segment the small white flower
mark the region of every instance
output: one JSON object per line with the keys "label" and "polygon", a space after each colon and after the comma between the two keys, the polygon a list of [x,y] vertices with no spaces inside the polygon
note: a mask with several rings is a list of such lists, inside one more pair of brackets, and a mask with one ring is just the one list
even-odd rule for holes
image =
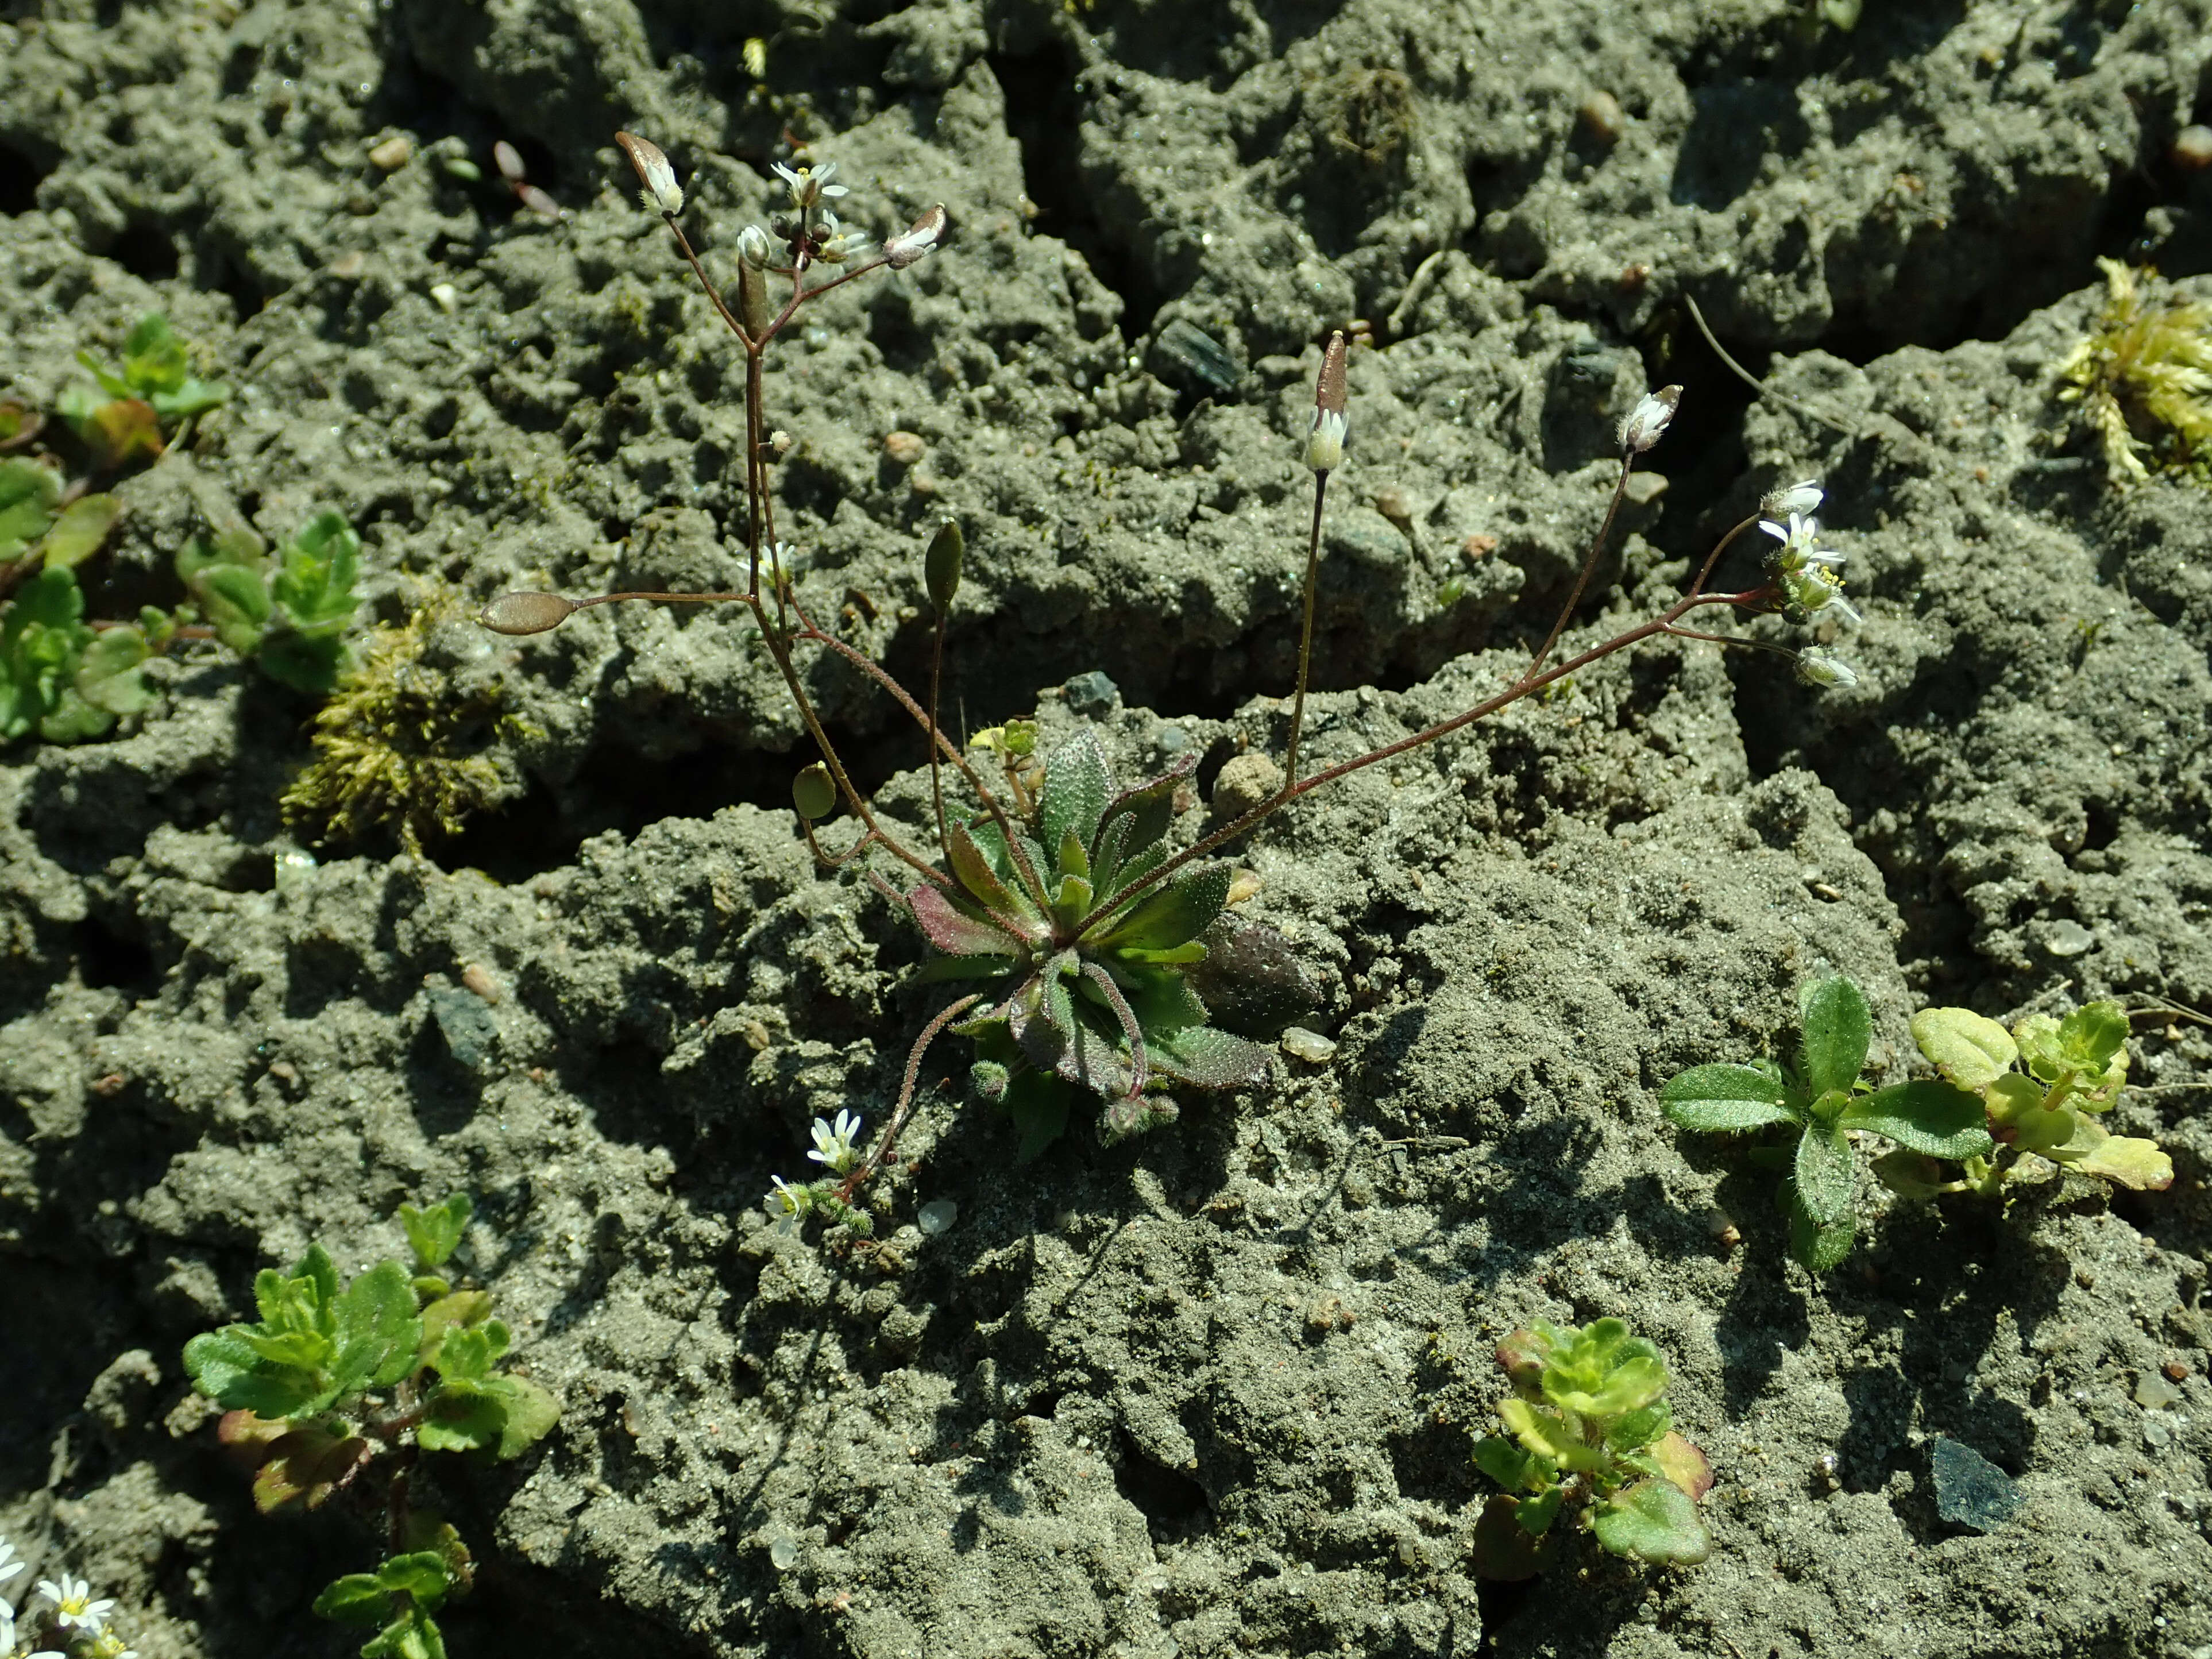
{"label": "small white flower", "polygon": [[848,193],[846,186],[831,182],[838,167],[834,161],[817,167],[801,167],[794,169],[782,163],[772,163],[772,170],[785,181],[793,206],[804,210],[818,208],[824,200],[841,198]]}
{"label": "small white flower", "polygon": [[803,1186],[794,1187],[779,1176],[772,1176],[772,1190],[766,1199],[766,1206],[770,1216],[782,1221],[792,1221],[809,1212],[814,1206],[815,1195],[810,1188]]}
{"label": "small white flower", "polygon": [[839,264],[863,254],[872,246],[872,238],[860,231],[842,228],[835,213],[824,210],[818,216],[819,222],[816,244],[816,257],[823,263]]}
{"label": "small white flower", "polygon": [[806,1156],[839,1175],[849,1173],[860,1157],[852,1140],[861,1127],[861,1118],[848,1110],[840,1110],[834,1124],[818,1117],[813,1122],[811,1132],[814,1146]]}
{"label": "small white flower", "polygon": [[88,1581],[64,1573],[58,1583],[50,1580],[40,1580],[37,1587],[38,1595],[52,1604],[54,1621],[65,1628],[76,1628],[89,1635],[96,1635],[114,1602],[112,1598],[93,1600]]}
{"label": "small white flower", "polygon": [[799,571],[801,560],[800,550],[793,543],[781,542],[763,546],[761,556],[761,568],[770,587],[785,589],[792,583]]}
{"label": "small white flower", "polygon": [[1822,565],[1783,570],[1779,576],[1780,586],[1791,605],[1809,616],[1831,610],[1858,624],[1863,619],[1860,612],[1842,596],[1842,578],[1831,566]]}
{"label": "small white flower", "polygon": [[1816,512],[1826,497],[1817,481],[1808,479],[1772,489],[1760,501],[1760,511],[1774,519],[1808,517]]}
{"label": "small white flower", "polygon": [[1778,568],[1786,572],[1813,567],[1840,565],[1845,556],[1840,552],[1818,547],[1819,526],[1816,520],[1802,513],[1790,512],[1787,526],[1771,520],[1762,520],[1759,527],[1784,544],[1776,556]]}
{"label": "small white flower", "polygon": [[1674,415],[1681,394],[1680,386],[1668,386],[1644,395],[1620,424],[1616,436],[1623,450],[1639,454],[1653,447],[1663,434]]}
{"label": "small white flower", "polygon": [[1797,674],[1807,684],[1830,689],[1846,689],[1857,685],[1859,676],[1850,665],[1821,647],[1813,647],[1800,652],[1797,657]]}
{"label": "small white flower", "polygon": [[1304,464],[1317,473],[1332,471],[1342,465],[1348,433],[1348,417],[1344,412],[1329,410],[1316,406],[1304,457]]}

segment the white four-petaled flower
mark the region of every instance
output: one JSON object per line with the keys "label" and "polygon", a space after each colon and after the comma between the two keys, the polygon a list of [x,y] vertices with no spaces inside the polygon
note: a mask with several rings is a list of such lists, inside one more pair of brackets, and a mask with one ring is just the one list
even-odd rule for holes
{"label": "white four-petaled flower", "polygon": [[852,1141],[862,1125],[860,1118],[848,1110],[840,1110],[834,1125],[822,1118],[814,1119],[811,1133],[814,1146],[806,1156],[839,1175],[849,1173],[860,1157]]}

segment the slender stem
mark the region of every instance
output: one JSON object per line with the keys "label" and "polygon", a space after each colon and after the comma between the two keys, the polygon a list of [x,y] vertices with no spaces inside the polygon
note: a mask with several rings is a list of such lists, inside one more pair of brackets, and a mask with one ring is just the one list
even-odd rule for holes
{"label": "slender stem", "polygon": [[1552,627],[1522,678],[1523,683],[1533,683],[1533,679],[1565,631],[1596,566],[1625,494],[1634,464],[1634,450],[1623,449],[1621,470],[1601,524],[1580,569],[1577,580]]}
{"label": "slender stem", "polygon": [[1723,554],[1739,537],[1760,521],[1759,515],[1754,513],[1733,526],[1715,545],[1709,552],[1695,579],[1686,592],[1692,596],[1700,593]]}
{"label": "slender stem", "polygon": [[1415,733],[1335,765],[1287,787],[1116,891],[1094,909],[1068,943],[1073,944],[1103,924],[1132,900],[1236,837],[1293,800],[1351,774],[1438,739],[1577,672],[1582,668],[1647,639],[1669,633],[1676,621],[1692,610],[1715,605],[1758,606],[1770,597],[1771,590],[1765,586],[1736,593],[1686,595],[1659,617],[1577,654],[1534,678],[1520,678],[1493,696]]}
{"label": "slender stem", "polygon": [[944,1029],[969,1009],[985,1000],[981,994],[969,994],[951,1003],[926,1026],[910,1049],[900,1096],[886,1129],[872,1154],[846,1178],[839,1191],[840,1200],[849,1203],[859,1188],[888,1158],[897,1136],[911,1113],[921,1066],[929,1045]]}
{"label": "slender stem", "polygon": [[705,270],[702,263],[678,223],[675,215],[664,213],[663,216],[684,255],[713,305],[727,326],[757,354],[757,347],[739,320],[730,309]]}
{"label": "slender stem", "polygon": [[1285,786],[1294,786],[1297,780],[1304,712],[1309,684],[1312,641],[1316,613],[1319,544],[1328,471],[1323,469],[1316,472],[1316,489],[1304,586],[1304,616],[1298,660],[1298,673],[1285,763]]}
{"label": "slender stem", "polygon": [[946,618],[939,607],[935,617],[930,676],[927,730],[931,738],[929,750],[933,804],[941,852],[949,863],[951,854],[943,798],[941,775],[939,714]]}
{"label": "slender stem", "polygon": [[933,739],[933,751],[941,751],[969,783],[1006,839],[1010,856],[1033,897],[1041,905],[1045,902],[1045,889],[1002,805],[958,748],[898,681],[878,664],[836,636],[811,627],[797,637],[821,645],[838,654],[869,676],[896,699]]}

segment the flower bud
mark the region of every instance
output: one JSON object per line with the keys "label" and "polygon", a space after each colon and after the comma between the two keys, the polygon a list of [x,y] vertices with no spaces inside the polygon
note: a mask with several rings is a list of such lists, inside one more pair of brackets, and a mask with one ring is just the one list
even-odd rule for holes
{"label": "flower bud", "polygon": [[948,226],[948,216],[943,204],[938,204],[927,210],[907,231],[887,240],[883,246],[884,257],[893,270],[904,270],[933,250]]}
{"label": "flower bud", "polygon": [[748,224],[739,233],[737,239],[738,252],[743,262],[756,270],[765,270],[772,261],[773,246],[768,234],[758,225]]}
{"label": "flower bud", "polygon": [[617,131],[615,141],[625,153],[646,188],[642,198],[649,209],[671,216],[681,214],[684,204],[684,194],[666,155],[654,144],[626,131]]}
{"label": "flower bud", "polygon": [[947,520],[935,532],[927,550],[925,559],[925,581],[931,600],[940,617],[949,613],[959,584],[964,555],[964,538],[957,521]]}
{"label": "flower bud", "polygon": [[578,608],[574,603],[556,593],[524,591],[499,595],[481,610],[478,619],[481,624],[492,631],[508,635],[527,635],[545,632],[558,625]]}
{"label": "flower bud", "polygon": [[1811,519],[1824,500],[1824,492],[1815,480],[1805,480],[1787,486],[1778,487],[1765,495],[1760,502],[1760,512],[1769,519],[1784,520],[1794,515]]}
{"label": "flower bud", "polygon": [[1326,473],[1341,465],[1348,434],[1346,363],[1347,348],[1343,333],[1334,332],[1324,354],[1316,384],[1316,401],[1304,458],[1305,465],[1316,472]]}
{"label": "flower bud", "polygon": [[1809,684],[1827,689],[1847,689],[1858,684],[1858,675],[1850,666],[1820,647],[1812,647],[1801,651],[1797,656],[1796,668],[1799,679]]}
{"label": "flower bud", "polygon": [[793,808],[802,818],[812,823],[828,817],[836,810],[837,793],[835,781],[824,764],[817,762],[802,769],[794,778],[793,785]]}
{"label": "flower bud", "polygon": [[1682,388],[1677,384],[1645,395],[1621,422],[1618,429],[1618,441],[1624,450],[1631,453],[1643,453],[1656,446],[1676,412]]}

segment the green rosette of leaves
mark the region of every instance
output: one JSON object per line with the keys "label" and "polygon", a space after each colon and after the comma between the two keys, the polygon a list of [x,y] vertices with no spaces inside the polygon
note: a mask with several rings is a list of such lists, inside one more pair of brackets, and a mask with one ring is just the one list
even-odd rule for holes
{"label": "green rosette of leaves", "polygon": [[1663,1112],[1680,1128],[1733,1133],[1777,1127],[1796,1130],[1794,1143],[1779,1151],[1791,1170],[1780,1197],[1789,1217],[1792,1254],[1810,1271],[1827,1272],[1847,1255],[1856,1232],[1854,1132],[1874,1135],[1924,1157],[1960,1160],[1986,1158],[1994,1147],[1979,1097],[1947,1081],[1917,1080],[1874,1089],[1861,1079],[1871,1038],[1871,1018],[1863,994],[1850,979],[1838,975],[1809,983],[1802,995],[1800,1062],[1794,1070],[1774,1064],[1711,1064],[1691,1067],[1671,1079],[1660,1091]]}
{"label": "green rosette of leaves", "polygon": [[975,1091],[1009,1111],[1021,1135],[1020,1158],[1032,1158],[1063,1131],[1073,1103],[1084,1092],[1102,1100],[1101,1138],[1110,1144],[1176,1117],[1173,1087],[1226,1091],[1257,1080],[1270,1066],[1269,1048],[1211,1022],[1208,996],[1235,1006],[1242,1021],[1263,1028],[1303,1012],[1313,997],[1302,968],[1279,933],[1228,916],[1233,872],[1226,862],[1198,862],[1120,903],[1127,889],[1164,865],[1172,854],[1166,839],[1196,758],[1186,757],[1159,776],[1126,790],[1117,787],[1096,734],[1082,730],[1049,757],[1032,815],[1007,827],[990,817],[951,824],[945,840],[953,885],[921,884],[903,895],[907,908],[940,957],[924,965],[925,977],[981,981],[987,990],[981,1012],[951,1028],[974,1042]]}
{"label": "green rosette of leaves", "polygon": [[1508,1435],[1486,1437],[1474,1449],[1477,1466],[1504,1491],[1488,1503],[1475,1530],[1475,1566],[1480,1576],[1494,1579],[1525,1579],[1548,1565],[1562,1514],[1573,1513],[1609,1553],[1656,1565],[1694,1565],[1710,1554],[1711,1540],[1695,1509],[1713,1479],[1705,1455],[1672,1428],[1668,1370],[1657,1349],[1618,1319],[1607,1317],[1582,1328],[1538,1322],[1506,1338],[1497,1354],[1515,1392],[1497,1408]]}

